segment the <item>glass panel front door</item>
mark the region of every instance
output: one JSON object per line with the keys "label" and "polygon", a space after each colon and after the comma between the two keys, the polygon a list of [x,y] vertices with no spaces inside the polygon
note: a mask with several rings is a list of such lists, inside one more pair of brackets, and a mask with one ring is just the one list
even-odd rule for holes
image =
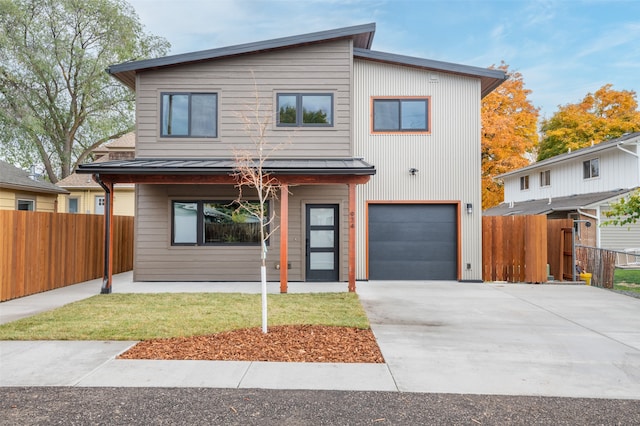
{"label": "glass panel front door", "polygon": [[339,264],[338,257],[338,205],[306,205],[306,281],[337,281]]}

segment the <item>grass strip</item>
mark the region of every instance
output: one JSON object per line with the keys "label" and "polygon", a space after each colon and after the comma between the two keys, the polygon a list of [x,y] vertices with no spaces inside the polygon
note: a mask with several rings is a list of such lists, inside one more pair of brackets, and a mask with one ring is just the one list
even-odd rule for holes
{"label": "grass strip", "polygon": [[[238,293],[161,293],[157,294],[119,294],[99,295],[27,318],[0,325],[0,340],[143,340],[155,338],[178,337],[213,334],[219,332],[261,326],[261,295]],[[268,325],[304,324],[369,328],[369,322],[356,293],[314,293],[310,294],[268,294]]]}

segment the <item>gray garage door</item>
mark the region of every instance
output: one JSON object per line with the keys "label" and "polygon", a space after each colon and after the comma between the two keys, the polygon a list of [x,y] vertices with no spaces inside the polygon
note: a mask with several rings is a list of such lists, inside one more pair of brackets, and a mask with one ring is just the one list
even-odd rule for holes
{"label": "gray garage door", "polygon": [[457,222],[455,205],[423,204],[371,204],[368,209],[369,279],[375,280],[457,280]]}

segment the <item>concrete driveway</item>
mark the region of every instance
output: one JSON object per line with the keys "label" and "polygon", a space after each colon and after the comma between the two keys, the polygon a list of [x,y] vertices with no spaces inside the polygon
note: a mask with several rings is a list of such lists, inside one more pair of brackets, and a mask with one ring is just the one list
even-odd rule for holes
{"label": "concrete driveway", "polygon": [[[159,387],[209,387],[287,389],[362,390],[442,393],[549,396],[599,398],[640,399],[640,300],[601,289],[579,285],[543,285],[436,282],[371,281],[357,283],[357,290],[387,364],[337,364],[204,361],[166,361],[118,360],[115,356],[136,342],[82,342],[54,341],[24,342],[0,341],[0,386]],[[0,303],[0,323],[25,317],[100,293],[100,279],[7,302]],[[113,292],[260,292],[260,285],[255,283],[132,283],[132,274],[126,273],[116,276]],[[289,292],[340,292],[346,290],[346,283],[290,283]],[[278,293],[279,283],[269,283],[269,292]]]}
{"label": "concrete driveway", "polygon": [[602,289],[579,285],[484,284],[448,282],[368,282],[359,285],[358,291],[387,364],[400,391],[447,393],[458,393],[640,399],[640,300]]}

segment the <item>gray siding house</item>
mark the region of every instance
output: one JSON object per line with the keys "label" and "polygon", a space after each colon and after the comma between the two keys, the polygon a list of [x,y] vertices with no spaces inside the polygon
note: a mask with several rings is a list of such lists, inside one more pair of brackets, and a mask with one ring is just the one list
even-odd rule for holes
{"label": "gray siding house", "polygon": [[269,146],[279,147],[271,153],[264,169],[283,186],[278,197],[269,201],[279,228],[268,241],[268,280],[280,281],[283,292],[290,281],[349,281],[349,290],[355,290],[355,279],[430,279],[481,280],[480,139],[480,100],[507,78],[501,71],[371,51],[376,24],[363,25],[111,66],[108,72],[136,92],[136,150],[134,159],[80,165],[78,173],[91,173],[108,193],[114,183],[136,183],[135,281],[258,281],[259,248],[252,223],[233,211],[238,192],[234,176],[238,151],[254,149],[245,118],[257,109]]}

